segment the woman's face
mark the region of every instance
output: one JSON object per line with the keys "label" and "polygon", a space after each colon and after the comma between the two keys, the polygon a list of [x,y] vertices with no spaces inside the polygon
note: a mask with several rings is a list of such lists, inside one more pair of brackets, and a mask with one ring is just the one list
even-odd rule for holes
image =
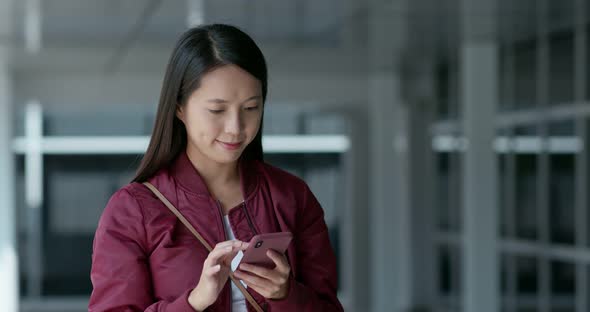
{"label": "woman's face", "polygon": [[177,116],[185,125],[187,132],[187,141],[189,152],[219,163],[231,163],[237,161],[243,151],[254,138],[259,130],[263,107],[262,90],[260,81],[236,65],[223,65],[202,76],[199,88],[192,93],[185,104],[177,110]]}

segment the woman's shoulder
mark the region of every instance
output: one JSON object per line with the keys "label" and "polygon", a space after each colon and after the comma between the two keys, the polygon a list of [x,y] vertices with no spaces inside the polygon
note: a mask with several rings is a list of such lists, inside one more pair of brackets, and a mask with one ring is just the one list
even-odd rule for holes
{"label": "woman's shoulder", "polygon": [[132,215],[143,218],[146,212],[143,207],[150,204],[150,202],[158,199],[144,184],[137,182],[131,182],[121,187],[113,193],[107,203],[102,216],[109,217],[114,217],[124,215]]}
{"label": "woman's shoulder", "polygon": [[140,184],[135,182],[130,183],[120,188],[112,194],[107,204],[103,213],[108,215],[124,213],[131,213],[136,210],[138,213],[141,208],[138,199],[139,195],[141,195]]}
{"label": "woman's shoulder", "polygon": [[[174,193],[174,188],[177,186],[175,181],[170,173],[167,167],[159,170],[145,181],[150,183],[156,187],[159,191],[166,195],[171,192]],[[133,181],[123,186],[114,194],[120,193],[118,192],[126,193],[135,198],[138,202],[142,202],[146,200],[150,201],[153,200],[158,200],[154,193],[142,182]]]}
{"label": "woman's shoulder", "polygon": [[256,161],[257,169],[266,180],[274,186],[282,186],[293,189],[294,188],[298,190],[301,188],[307,188],[307,183],[301,178],[292,173],[280,168],[262,161]]}
{"label": "woman's shoulder", "polygon": [[272,196],[273,201],[282,202],[284,205],[275,205],[275,207],[283,207],[281,209],[286,209],[298,215],[294,218],[303,224],[307,224],[308,220],[315,220],[323,215],[323,211],[315,196],[306,182],[301,178],[295,175],[277,167],[260,161],[258,165],[262,173],[266,178],[266,184]]}
{"label": "woman's shoulder", "polygon": [[259,161],[258,166],[260,174],[263,177],[265,184],[275,199],[283,199],[295,203],[303,203],[305,200],[310,195],[311,191],[307,183],[301,178],[292,173],[280,168],[264,162]]}
{"label": "woman's shoulder", "polygon": [[145,216],[143,206],[137,196],[139,183],[130,183],[116,190],[110,198],[103,211],[98,222],[94,240],[111,241],[119,241],[123,240],[130,241],[134,241],[143,251],[148,250],[148,244],[146,239]]}

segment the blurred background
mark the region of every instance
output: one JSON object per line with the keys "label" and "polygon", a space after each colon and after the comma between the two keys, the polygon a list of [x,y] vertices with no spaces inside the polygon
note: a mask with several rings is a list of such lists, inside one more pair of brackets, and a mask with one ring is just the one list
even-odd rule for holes
{"label": "blurred background", "polygon": [[258,42],[269,64],[269,94],[265,110],[264,146],[266,160],[305,179],[325,209],[331,240],[338,257],[339,296],[347,311],[590,312],[590,221],[588,192],[590,169],[587,147],[590,139],[590,1],[584,0],[35,0],[0,0],[0,300],[3,311],[85,311],[92,286],[89,279],[93,235],[99,217],[111,193],[130,181],[149,140],[166,63],[177,37],[190,26],[206,23],[229,23],[241,27]]}

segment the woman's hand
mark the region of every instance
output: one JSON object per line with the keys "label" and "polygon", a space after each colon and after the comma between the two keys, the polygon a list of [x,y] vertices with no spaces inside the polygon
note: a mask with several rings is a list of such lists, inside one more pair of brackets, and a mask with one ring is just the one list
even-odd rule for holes
{"label": "woman's hand", "polygon": [[202,271],[198,285],[191,291],[188,300],[193,309],[197,311],[202,311],[215,302],[219,294],[223,288],[228,278],[232,260],[240,250],[245,250],[249,244],[238,240],[219,242],[209,254],[207,258],[204,262]]}
{"label": "woman's hand", "polygon": [[268,250],[267,255],[274,262],[276,266],[274,269],[270,269],[258,266],[247,264],[240,264],[239,269],[234,272],[235,277],[245,282],[247,286],[253,289],[267,299],[273,299],[277,300],[284,299],[287,295],[289,291],[289,277],[291,269],[284,254],[281,254],[273,250]]}

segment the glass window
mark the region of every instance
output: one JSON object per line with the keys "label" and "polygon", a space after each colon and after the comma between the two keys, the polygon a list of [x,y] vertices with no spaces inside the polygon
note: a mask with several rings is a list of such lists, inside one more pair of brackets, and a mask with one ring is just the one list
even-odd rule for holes
{"label": "glass window", "polygon": [[514,81],[515,85],[514,90],[514,98],[516,109],[521,109],[534,108],[536,105],[536,90],[537,68],[537,45],[535,40],[522,40],[514,44],[514,68],[515,74]]}
{"label": "glass window", "polygon": [[574,97],[574,40],[573,31],[570,29],[552,33],[549,39],[549,88],[549,103],[552,105],[567,104],[572,104]]}
{"label": "glass window", "polygon": [[[550,236],[552,242],[557,243],[573,244],[575,240],[575,212],[574,208],[575,188],[575,177],[574,173],[575,155],[571,153],[567,153],[559,147],[559,144],[552,144],[551,152],[549,162],[549,198]],[[570,120],[568,121],[556,122],[549,124],[549,131],[550,139],[554,140],[568,138],[572,138],[574,131],[574,122]]]}

